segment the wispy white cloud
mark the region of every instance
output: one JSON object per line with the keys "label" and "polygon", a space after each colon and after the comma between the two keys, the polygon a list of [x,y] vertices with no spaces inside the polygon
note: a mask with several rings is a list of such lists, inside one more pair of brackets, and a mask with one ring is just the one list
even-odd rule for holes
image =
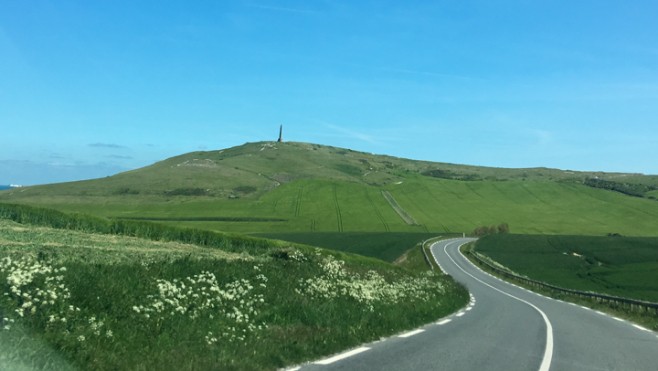
{"label": "wispy white cloud", "polygon": [[108,155],[107,158],[117,159],[124,160],[130,160],[134,159],[134,158],[130,156],[116,155]]}
{"label": "wispy white cloud", "polygon": [[285,7],[265,5],[259,4],[246,4],[246,6],[253,8],[257,8],[259,9],[276,11],[293,13],[304,14],[320,14],[320,12],[315,10],[306,9],[298,8]]}
{"label": "wispy white cloud", "polygon": [[124,149],[128,148],[128,147],[121,145],[110,143],[92,143],[88,145],[89,147],[98,148],[103,148],[120,149]]}
{"label": "wispy white cloud", "polygon": [[534,135],[536,139],[536,143],[541,146],[545,146],[551,144],[553,141],[554,136],[552,132],[546,130],[536,129],[538,130],[534,130]]}
{"label": "wispy white cloud", "polygon": [[363,141],[372,144],[379,144],[379,141],[372,136],[368,134],[340,126],[326,123],[325,126],[326,127],[342,135],[342,136]]}
{"label": "wispy white cloud", "polygon": [[419,70],[402,68],[386,67],[379,67],[378,70],[385,72],[390,72],[404,74],[425,76],[439,78],[446,78],[458,80],[473,81],[486,81],[485,79],[469,76],[460,75],[456,74],[445,73],[441,73],[430,71]]}

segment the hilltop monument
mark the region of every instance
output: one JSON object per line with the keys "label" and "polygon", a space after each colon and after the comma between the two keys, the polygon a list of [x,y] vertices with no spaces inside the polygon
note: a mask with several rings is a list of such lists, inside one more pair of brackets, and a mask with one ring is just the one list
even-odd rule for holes
{"label": "hilltop monument", "polygon": [[279,137],[277,141],[278,143],[282,143],[283,142],[282,133],[282,125],[280,125]]}

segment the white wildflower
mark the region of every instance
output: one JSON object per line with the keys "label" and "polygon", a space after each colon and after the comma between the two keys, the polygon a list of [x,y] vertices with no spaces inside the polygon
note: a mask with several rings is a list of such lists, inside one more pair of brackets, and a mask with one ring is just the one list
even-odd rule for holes
{"label": "white wildflower", "polygon": [[[143,305],[133,307],[134,311],[144,314],[145,318],[151,313],[160,313],[164,321],[167,317],[180,316],[186,316],[191,319],[204,318],[214,319],[219,318],[227,320],[238,328],[227,332],[229,337],[234,335],[235,331],[244,332],[253,332],[258,329],[254,324],[254,317],[257,312],[254,306],[264,303],[263,295],[255,292],[256,288],[249,280],[241,279],[223,285],[219,284],[215,275],[210,272],[204,271],[193,276],[171,280],[159,279],[154,283],[158,294],[146,296],[149,300]],[[220,337],[228,337],[209,334],[205,340],[210,344],[216,343]],[[259,273],[257,280],[266,282],[268,278]],[[263,286],[256,285],[259,289]]]}

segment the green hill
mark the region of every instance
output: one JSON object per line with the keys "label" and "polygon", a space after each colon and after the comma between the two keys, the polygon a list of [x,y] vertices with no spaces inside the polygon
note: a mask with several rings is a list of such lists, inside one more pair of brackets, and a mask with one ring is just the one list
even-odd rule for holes
{"label": "green hill", "polygon": [[410,160],[312,144],[259,142],[218,151],[196,152],[170,158],[147,167],[96,180],[30,187],[0,192],[0,202],[29,204],[113,218],[148,219],[170,224],[244,233],[317,232],[471,232],[476,226],[508,223],[513,232],[531,233],[600,235],[610,233],[643,236],[656,236],[658,177],[635,174],[580,172],[542,168],[524,169],[502,169]]}

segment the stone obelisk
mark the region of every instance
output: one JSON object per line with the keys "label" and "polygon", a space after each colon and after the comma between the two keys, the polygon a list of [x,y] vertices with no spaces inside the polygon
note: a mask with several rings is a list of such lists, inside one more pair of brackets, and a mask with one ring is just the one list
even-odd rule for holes
{"label": "stone obelisk", "polygon": [[280,128],[279,137],[277,141],[278,143],[282,143],[283,142],[282,133],[282,125],[280,125]]}

